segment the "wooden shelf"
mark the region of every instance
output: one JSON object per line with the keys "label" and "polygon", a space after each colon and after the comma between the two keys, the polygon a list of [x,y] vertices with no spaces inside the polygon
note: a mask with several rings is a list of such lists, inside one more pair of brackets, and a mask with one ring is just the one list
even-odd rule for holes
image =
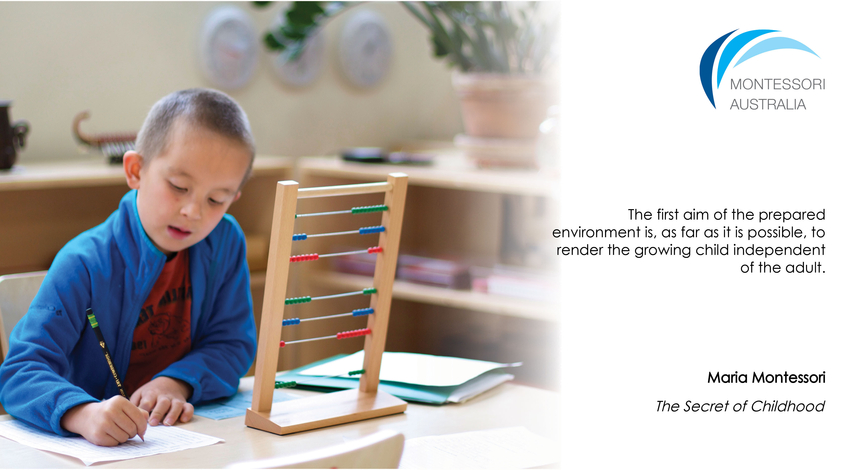
{"label": "wooden shelf", "polygon": [[[442,306],[460,308],[501,315],[547,321],[558,322],[557,307],[549,303],[470,291],[456,290],[417,284],[396,280],[393,289],[393,298]],[[372,277],[332,272],[323,272],[311,271],[310,282],[326,287],[356,290],[371,286]]]}
{"label": "wooden shelf", "polygon": [[[122,165],[107,164],[104,157],[91,158],[87,157],[80,159],[38,162],[18,164],[9,170],[0,171],[0,191],[63,188],[122,185],[126,184]],[[256,156],[253,171],[254,176],[274,175],[285,169],[291,169],[294,165],[294,158],[288,157]]]}
{"label": "wooden shelf", "polygon": [[410,185],[505,194],[557,197],[557,178],[534,170],[516,169],[480,169],[460,154],[437,154],[433,165],[423,166],[412,165],[368,164],[342,161],[339,157],[302,157],[297,161],[296,180],[303,175],[327,176],[366,181],[377,181],[385,179],[387,174],[393,172],[403,172],[408,175]]}

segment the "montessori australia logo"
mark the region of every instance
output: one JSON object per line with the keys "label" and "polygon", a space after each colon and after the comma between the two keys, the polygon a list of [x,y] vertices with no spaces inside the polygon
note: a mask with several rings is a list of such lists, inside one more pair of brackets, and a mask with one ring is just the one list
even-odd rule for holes
{"label": "montessori australia logo", "polygon": [[[715,97],[725,73],[730,70],[730,66],[735,58],[742,52],[732,67],[732,69],[751,59],[767,52],[785,49],[797,50],[809,53],[819,58],[817,54],[806,45],[794,39],[772,35],[779,30],[760,29],[743,32],[738,34],[727,41],[737,30],[732,31],[716,39],[705,51],[700,62],[700,80],[704,91],[712,106],[717,108]],[[825,78],[773,77],[760,77],[758,78],[730,78],[729,83],[729,90],[737,90],[758,91],[767,90],[770,96],[763,96],[743,98],[734,98],[730,106],[731,110],[806,110],[803,98],[792,99],[778,95],[774,92],[793,92],[799,90],[825,90]]]}

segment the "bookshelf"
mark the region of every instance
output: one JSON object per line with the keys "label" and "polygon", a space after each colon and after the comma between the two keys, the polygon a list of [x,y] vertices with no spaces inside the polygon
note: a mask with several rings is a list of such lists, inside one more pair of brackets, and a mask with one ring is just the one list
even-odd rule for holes
{"label": "bookshelf", "polygon": [[304,174],[362,180],[378,180],[394,171],[403,171],[408,174],[410,183],[416,186],[459,190],[556,198],[558,189],[558,181],[554,176],[534,171],[510,169],[495,169],[483,170],[478,168],[454,150],[436,150],[434,164],[429,166],[378,164],[362,164],[346,162],[336,157],[306,157],[299,159],[296,171]]}
{"label": "bookshelf", "polygon": [[[396,280],[393,289],[393,295],[394,299],[418,302],[434,305],[472,310],[485,313],[553,322],[557,321],[557,305],[545,302],[524,300],[508,296],[462,290],[449,289]],[[311,278],[311,282],[320,285],[333,288],[354,290],[366,287],[370,281],[370,277],[336,272],[316,272]]]}
{"label": "bookshelf", "polygon": [[[108,165],[101,157],[18,164],[10,170],[0,171],[0,241],[0,275],[48,269],[57,251],[71,239],[80,233],[103,222],[118,206],[120,199],[128,190],[121,165]],[[294,159],[285,157],[258,156],[255,161],[253,175],[242,190],[243,195],[230,209],[242,227],[247,239],[249,264],[252,271],[263,271],[265,267],[274,195],[274,182],[290,177]]]}

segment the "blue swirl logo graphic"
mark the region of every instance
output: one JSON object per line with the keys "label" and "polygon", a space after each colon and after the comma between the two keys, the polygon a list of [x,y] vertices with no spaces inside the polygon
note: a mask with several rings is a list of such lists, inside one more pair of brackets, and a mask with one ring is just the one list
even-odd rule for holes
{"label": "blue swirl logo graphic", "polygon": [[[724,75],[733,59],[741,50],[750,45],[749,48],[733,66],[733,68],[756,56],[770,51],[784,49],[794,49],[808,52],[818,57],[820,57],[808,47],[800,42],[786,37],[771,37],[756,41],[760,37],[766,34],[780,32],[776,30],[761,29],[743,32],[733,38],[723,48],[723,44],[736,30],[732,31],[718,38],[705,50],[700,62],[700,78],[704,92],[712,105],[716,109],[714,97],[714,89],[719,86]],[[712,85],[712,77],[715,61],[719,55],[717,63],[716,84]]]}

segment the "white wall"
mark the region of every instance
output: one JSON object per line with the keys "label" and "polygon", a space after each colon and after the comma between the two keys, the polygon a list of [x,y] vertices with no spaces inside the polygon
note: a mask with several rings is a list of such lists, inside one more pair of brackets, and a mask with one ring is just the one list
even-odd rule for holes
{"label": "white wall", "polygon": [[[13,100],[12,119],[27,119],[32,126],[28,141],[17,162],[75,158],[81,155],[70,129],[73,116],[83,110],[91,110],[91,118],[82,125],[83,132],[137,131],[152,103],[173,90],[199,86],[212,86],[201,74],[198,57],[200,29],[208,12],[225,3],[189,2],[84,2],[38,3],[4,2],[0,4],[0,99]],[[345,146],[387,146],[405,139],[449,139],[462,130],[458,101],[452,92],[448,65],[433,59],[426,30],[396,2],[361,4],[327,24],[323,71],[317,82],[305,90],[286,87],[275,76],[271,67],[271,55],[263,51],[255,75],[245,88],[229,92],[245,109],[251,121],[260,154],[291,155],[313,155],[331,153]],[[389,25],[394,47],[393,66],[382,84],[366,92],[349,86],[340,75],[336,59],[338,35],[346,19],[356,9],[371,9],[380,13]],[[251,16],[260,35],[286,4],[279,1],[262,10],[240,1],[235,4]]]}

